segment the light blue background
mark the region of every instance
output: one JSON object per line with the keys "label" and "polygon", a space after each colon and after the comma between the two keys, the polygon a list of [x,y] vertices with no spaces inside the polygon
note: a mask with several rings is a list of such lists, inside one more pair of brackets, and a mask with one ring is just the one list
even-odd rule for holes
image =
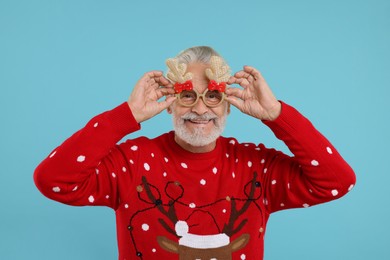
{"label": "light blue background", "polygon": [[[165,70],[165,59],[188,47],[196,45],[211,45],[224,55],[235,72],[245,64],[251,64],[261,70],[277,97],[295,106],[313,122],[321,132],[327,136],[356,171],[358,181],[354,190],[341,200],[307,209],[291,210],[274,214],[270,220],[265,241],[265,260],[299,259],[336,260],[390,259],[389,245],[390,221],[389,127],[390,37],[390,1],[378,0],[214,1],[109,1],[43,0],[39,1],[17,0],[0,0],[0,134],[1,175],[0,188],[0,259],[117,259],[114,211],[104,208],[70,207],[46,199],[35,188],[32,177],[35,168],[53,148],[85,124],[92,116],[114,107],[127,99],[134,84],[145,71],[156,69]],[[287,152],[281,142],[275,139],[268,129],[234,109],[227,125],[226,136],[235,136],[241,141],[261,142]],[[144,124],[142,130],[132,136],[145,135],[153,137],[171,129],[171,118],[165,112]]]}

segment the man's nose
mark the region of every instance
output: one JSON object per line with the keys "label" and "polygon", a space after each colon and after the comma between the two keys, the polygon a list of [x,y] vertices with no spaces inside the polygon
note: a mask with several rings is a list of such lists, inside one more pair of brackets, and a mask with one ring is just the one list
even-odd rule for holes
{"label": "man's nose", "polygon": [[208,112],[209,109],[204,102],[203,97],[199,97],[199,99],[197,103],[192,107],[191,111],[198,114],[198,115],[202,115]]}

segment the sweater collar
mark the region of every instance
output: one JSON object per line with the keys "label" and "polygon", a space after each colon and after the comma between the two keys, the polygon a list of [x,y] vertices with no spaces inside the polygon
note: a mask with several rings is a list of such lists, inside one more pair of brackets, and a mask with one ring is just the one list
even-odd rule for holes
{"label": "sweater collar", "polygon": [[214,149],[212,151],[203,153],[195,153],[188,151],[184,149],[178,144],[176,143],[175,138],[175,133],[176,132],[172,131],[168,133],[168,141],[174,153],[175,153],[188,159],[197,160],[208,160],[216,158],[220,153],[221,151],[221,137],[218,137],[216,141],[216,145]]}

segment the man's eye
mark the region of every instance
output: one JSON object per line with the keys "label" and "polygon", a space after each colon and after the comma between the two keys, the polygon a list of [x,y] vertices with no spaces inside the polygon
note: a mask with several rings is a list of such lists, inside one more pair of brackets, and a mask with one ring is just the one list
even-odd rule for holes
{"label": "man's eye", "polygon": [[196,98],[196,94],[193,92],[185,91],[181,93],[180,98],[188,99],[192,99]]}
{"label": "man's eye", "polygon": [[208,91],[206,95],[207,99],[216,99],[220,100],[222,98],[222,94],[220,92],[216,91]]}

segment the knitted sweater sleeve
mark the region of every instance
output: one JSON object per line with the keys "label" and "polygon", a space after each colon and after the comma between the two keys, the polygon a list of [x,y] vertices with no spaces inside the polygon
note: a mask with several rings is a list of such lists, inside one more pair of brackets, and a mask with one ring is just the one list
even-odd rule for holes
{"label": "knitted sweater sleeve", "polygon": [[128,103],[124,103],[112,110],[103,113],[91,119],[86,126],[74,134],[58,147],[45,159],[39,164],[34,173],[34,180],[37,187],[43,194],[49,198],[66,204],[78,206],[89,205],[102,205],[117,208],[119,201],[119,196],[118,183],[120,180],[117,175],[122,171],[125,171],[127,163],[120,149],[116,144],[126,135],[140,129],[140,125],[135,120],[127,104]]}
{"label": "knitted sweater sleeve", "polygon": [[272,150],[268,153],[268,157],[265,161],[264,177],[265,191],[265,202],[270,212],[291,208],[306,207],[336,199],[346,194],[354,186],[356,179],[355,175],[352,169],[328,140],[302,115],[294,108],[282,102],[282,113],[275,121],[263,121],[274,133],[276,137],[284,142],[293,154],[293,158],[280,152]]}

